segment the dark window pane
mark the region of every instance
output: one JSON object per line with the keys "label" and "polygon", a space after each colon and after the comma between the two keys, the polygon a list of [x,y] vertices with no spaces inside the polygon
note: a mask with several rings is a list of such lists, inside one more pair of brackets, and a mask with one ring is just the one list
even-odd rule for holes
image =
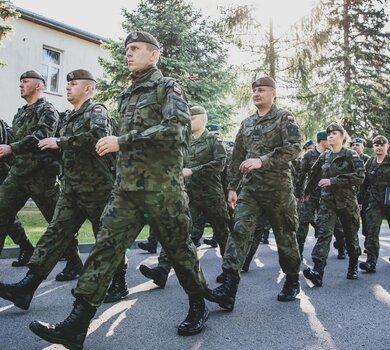
{"label": "dark window pane", "polygon": [[59,69],[57,68],[52,67],[51,70],[50,88],[50,91],[54,92],[58,92],[59,74]]}

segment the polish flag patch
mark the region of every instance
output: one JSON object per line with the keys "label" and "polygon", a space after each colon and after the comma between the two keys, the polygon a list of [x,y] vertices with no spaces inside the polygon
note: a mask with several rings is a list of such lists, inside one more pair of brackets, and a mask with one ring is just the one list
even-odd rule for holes
{"label": "polish flag patch", "polygon": [[102,112],[102,108],[100,107],[95,107],[93,111],[99,113],[101,113]]}
{"label": "polish flag patch", "polygon": [[182,94],[182,90],[177,86],[175,86],[174,85],[173,90],[176,94],[181,95]]}
{"label": "polish flag patch", "polygon": [[53,113],[55,112],[54,108],[50,107],[49,106],[48,110]]}

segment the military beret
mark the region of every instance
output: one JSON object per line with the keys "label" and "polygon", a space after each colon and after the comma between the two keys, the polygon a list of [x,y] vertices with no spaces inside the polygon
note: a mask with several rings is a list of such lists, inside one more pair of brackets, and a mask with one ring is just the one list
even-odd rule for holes
{"label": "military beret", "polygon": [[79,70],[75,70],[67,74],[66,78],[68,82],[74,80],[90,80],[96,82],[95,78],[94,77],[89,71],[82,69],[77,69]]}
{"label": "military beret", "polygon": [[307,148],[309,146],[314,144],[313,140],[311,139],[307,140],[303,145],[303,148]]}
{"label": "military beret", "polygon": [[335,123],[331,123],[326,129],[327,134],[329,134],[334,131],[340,131],[342,133],[346,132],[345,131],[345,129],[339,124]]}
{"label": "military beret", "polygon": [[355,143],[359,143],[364,145],[365,144],[365,140],[362,138],[357,137],[357,138],[352,139],[350,143],[350,146]]}
{"label": "military beret", "polygon": [[207,114],[207,112],[204,107],[199,106],[195,106],[190,108],[191,116],[205,114]]}
{"label": "military beret", "polygon": [[266,86],[271,87],[275,89],[276,88],[276,84],[273,78],[269,77],[261,77],[257,79],[252,83],[252,88],[263,86]]}
{"label": "military beret", "polygon": [[34,70],[31,70],[27,71],[20,76],[20,80],[29,78],[38,79],[42,81],[43,81],[44,85],[46,83],[45,80],[42,75],[38,72]]}
{"label": "military beret", "polygon": [[389,143],[387,138],[386,137],[381,135],[377,135],[373,140],[373,144],[387,144]]}
{"label": "military beret", "polygon": [[322,130],[318,132],[316,136],[317,140],[317,142],[321,141],[322,140],[327,140],[327,132],[324,130]]}
{"label": "military beret", "polygon": [[158,49],[160,49],[160,45],[157,40],[152,34],[142,31],[136,31],[131,33],[126,37],[125,42],[125,49],[129,43],[138,42],[144,42],[153,45]]}
{"label": "military beret", "polygon": [[215,124],[208,124],[206,127],[208,131],[220,131],[221,129],[219,125]]}

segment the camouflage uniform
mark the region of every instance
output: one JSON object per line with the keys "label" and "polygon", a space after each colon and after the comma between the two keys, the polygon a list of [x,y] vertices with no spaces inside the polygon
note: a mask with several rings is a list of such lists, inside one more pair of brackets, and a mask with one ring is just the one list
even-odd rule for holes
{"label": "camouflage uniform", "polygon": [[[243,265],[249,249],[256,226],[259,217],[267,217],[273,230],[278,248],[279,262],[282,269],[287,275],[298,275],[300,267],[300,258],[295,233],[298,221],[292,183],[291,170],[289,162],[298,156],[300,149],[300,135],[298,127],[290,113],[273,106],[265,116],[259,116],[257,113],[245,119],[242,123],[236,138],[232,161],[229,170],[229,190],[238,190],[241,181],[242,187],[234,214],[234,228],[228,239],[222,267],[226,270],[240,271]],[[248,173],[243,177],[239,170],[240,163],[249,158],[260,158],[262,162],[262,167]]]}
{"label": "camouflage uniform", "polygon": [[390,226],[390,206],[384,204],[386,187],[390,185],[390,156],[387,154],[382,163],[378,164],[375,157],[373,157],[366,162],[366,178],[362,189],[364,194],[367,194],[368,201],[367,209],[365,213],[367,222],[367,233],[368,233],[366,242],[367,258],[367,262],[371,263],[375,266],[377,262],[379,254],[379,236],[381,227],[382,219],[386,218]]}
{"label": "camouflage uniform", "polygon": [[33,272],[45,277],[50,273],[60,258],[64,249],[74,237],[75,234],[87,218],[91,221],[94,234],[97,235],[100,217],[107,202],[108,197],[112,188],[114,179],[109,159],[105,157],[99,157],[95,150],[95,146],[98,139],[111,134],[111,130],[106,109],[102,106],[88,100],[76,111],[72,111],[64,117],[60,131],[60,137],[57,142],[62,152],[63,170],[63,175],[61,183],[62,188],[52,221],[43,235],[38,242],[28,266]]}
{"label": "camouflage uniform", "polygon": [[[366,215],[368,204],[368,194],[366,193],[360,188],[359,190],[358,197],[358,203],[362,205],[361,206],[360,214],[362,225],[362,235],[366,237],[367,237],[367,220]],[[370,158],[367,154],[361,153],[360,157],[365,165],[366,163]],[[364,247],[366,243],[366,238],[365,240]]]}
{"label": "camouflage uniform", "polygon": [[[27,236],[21,223],[17,217],[15,217],[14,221],[9,225],[4,233],[0,234],[0,254],[3,248],[5,239],[7,234],[10,236],[14,243],[19,245],[21,242],[27,240]],[[2,120],[0,118],[0,144],[8,144],[13,143],[14,139],[11,128]],[[10,168],[11,162],[10,156],[5,159],[0,159],[0,186],[7,176]]]}
{"label": "camouflage uniform", "polygon": [[[45,138],[54,136],[57,126],[59,116],[53,105],[41,97],[32,105],[26,105],[19,109],[13,120],[12,129],[15,139],[11,144],[13,157],[13,162],[8,176],[0,187],[0,231],[3,235],[13,221],[18,211],[22,208],[29,198],[33,199],[48,223],[52,220],[59,193],[59,187],[57,181],[57,176],[59,172],[59,162],[57,158],[57,153],[49,150],[41,151],[37,146],[38,141]],[[69,261],[77,251],[76,241],[66,249],[65,255]]]}
{"label": "camouflage uniform", "polygon": [[188,198],[184,191],[184,183],[182,173],[184,155],[189,146],[191,130],[189,109],[179,86],[172,79],[164,78],[159,70],[152,70],[150,74],[137,84],[133,84],[119,99],[119,113],[121,114],[119,143],[120,149],[117,162],[117,175],[113,190],[103,212],[97,241],[85,264],[83,272],[73,293],[76,298],[80,297],[95,307],[102,303],[108,286],[116,268],[121,261],[127,247],[131,245],[147,222],[152,226],[160,243],[165,250],[175,270],[180,283],[188,295],[201,295],[206,287],[204,277],[199,265],[196,250],[189,235],[191,224],[188,208]]}
{"label": "camouflage uniform", "polygon": [[344,148],[338,153],[334,153],[328,150],[321,155],[313,166],[304,193],[308,195],[314,191],[320,179],[326,178],[331,180],[331,186],[321,188],[321,197],[317,220],[318,230],[318,239],[313,249],[312,254],[313,263],[325,264],[329,253],[329,248],[337,218],[339,218],[344,231],[348,254],[351,260],[356,259],[361,253],[358,240],[359,219],[357,199],[356,197],[357,187],[364,181],[364,164],[356,152]]}

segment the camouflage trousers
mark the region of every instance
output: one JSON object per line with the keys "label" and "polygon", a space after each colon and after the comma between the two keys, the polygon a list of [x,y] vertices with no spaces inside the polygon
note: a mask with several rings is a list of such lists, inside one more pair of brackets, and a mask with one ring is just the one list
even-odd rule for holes
{"label": "camouflage trousers", "polygon": [[359,220],[359,211],[357,203],[350,203],[344,208],[340,209],[336,208],[334,200],[321,198],[320,203],[317,220],[318,238],[312,252],[312,256],[313,262],[326,263],[335,226],[338,218],[340,220],[344,233],[347,251],[350,258],[356,258],[361,254],[361,250],[359,246],[358,233],[360,223]]}
{"label": "camouflage trousers", "polygon": [[[1,237],[8,233],[7,230],[14,224],[16,215],[23,207],[29,198],[33,200],[49,224],[51,222],[54,212],[59,193],[59,186],[57,182],[56,175],[50,176],[46,175],[45,168],[28,176],[18,177],[10,173],[0,187],[0,233]],[[77,239],[74,239],[67,248],[65,252],[65,257],[71,259],[77,249]]]}
{"label": "camouflage trousers", "polygon": [[379,240],[380,231],[383,218],[385,217],[390,227],[390,206],[384,205],[370,200],[365,214],[367,222],[367,232],[366,245],[365,247],[367,251],[367,260],[376,264],[379,256],[380,245]]}
{"label": "camouflage trousers", "polygon": [[241,270],[247,256],[259,218],[267,218],[271,225],[278,249],[279,263],[283,271],[287,275],[295,275],[299,273],[301,261],[295,234],[298,221],[295,200],[290,187],[281,187],[274,191],[261,191],[249,190],[244,187],[240,192],[234,214],[234,228],[228,238],[225,254],[223,260],[222,268],[225,270],[231,269],[237,272]]}
{"label": "camouflage trousers", "polygon": [[[47,277],[63,254],[64,250],[74,238],[75,234],[87,219],[91,222],[93,231],[96,237],[99,227],[100,218],[110,193],[111,192],[107,191],[98,191],[91,193],[67,193],[61,192],[54,213],[53,218],[46,231],[41,237],[37,243],[34,253],[28,264],[29,268],[34,272],[42,276]],[[78,253],[72,260],[78,258]]]}
{"label": "camouflage trousers", "polygon": [[266,218],[261,218],[258,223],[256,227],[250,247],[247,256],[246,260],[247,258],[250,262],[251,261],[256,252],[265,232],[268,231],[268,235],[269,233],[269,229],[271,228],[269,222]]}
{"label": "camouflage trousers", "polygon": [[183,191],[171,192],[160,192],[122,191],[115,185],[101,218],[101,225],[97,237],[97,241],[86,262],[76,288],[72,291],[75,298],[80,297],[94,306],[99,306],[103,301],[110,281],[126,250],[134,241],[146,223],[151,225],[174,268],[179,281],[187,294],[192,295],[202,294],[207,287],[198,259],[196,249],[190,238],[191,221],[188,210],[188,197]]}

